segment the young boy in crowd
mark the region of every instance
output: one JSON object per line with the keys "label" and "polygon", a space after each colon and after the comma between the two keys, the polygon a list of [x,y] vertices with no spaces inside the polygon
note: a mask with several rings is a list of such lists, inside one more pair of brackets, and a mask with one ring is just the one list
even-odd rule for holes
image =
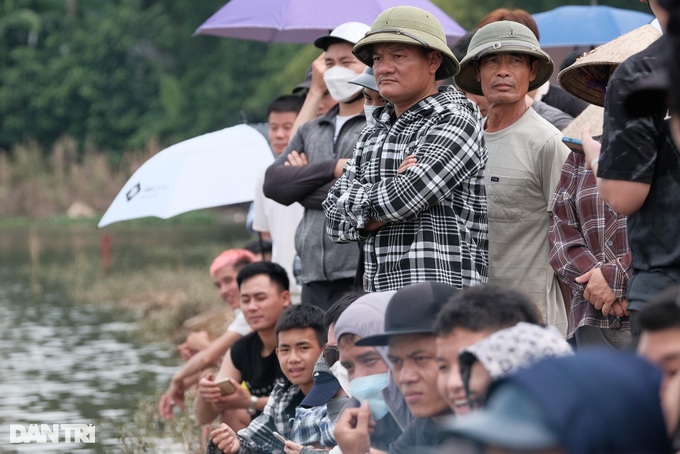
{"label": "young boy in crowd", "polygon": [[326,343],[326,333],[323,323],[323,310],[313,305],[296,305],[284,310],[275,326],[277,342],[276,352],[280,367],[287,379],[276,384],[262,413],[258,416],[245,428],[237,432],[225,423],[211,433],[210,450],[214,445],[225,454],[248,453],[269,453],[281,451],[285,444],[274,435],[275,431],[287,440],[291,435],[290,419],[295,417],[295,409],[314,385],[313,372],[314,366]]}
{"label": "young boy in crowd", "polygon": [[[255,262],[243,268],[237,276],[242,312],[253,331],[235,343],[225,356],[215,380],[210,376],[202,378],[199,382],[199,392],[194,402],[194,410],[199,423],[204,424],[212,422],[219,413],[223,420],[238,430],[248,425],[251,416],[255,416],[264,409],[269,395],[272,391],[277,380],[284,378],[275,351],[277,343],[275,329],[277,321],[284,309],[290,305],[289,282],[287,272],[280,265],[270,262]],[[215,381],[223,378],[229,378],[234,386],[233,392],[223,396]],[[243,380],[246,384],[250,395],[239,385]]]}

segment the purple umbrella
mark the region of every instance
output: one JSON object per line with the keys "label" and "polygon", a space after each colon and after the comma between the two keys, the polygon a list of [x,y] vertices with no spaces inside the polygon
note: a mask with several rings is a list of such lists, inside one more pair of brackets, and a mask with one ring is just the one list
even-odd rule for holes
{"label": "purple umbrella", "polygon": [[464,29],[439,8],[428,0],[231,0],[199,27],[195,33],[199,34],[268,42],[311,43],[317,37],[328,33],[342,23],[356,21],[370,25],[381,12],[391,7],[402,5],[415,6],[430,12],[440,21],[445,31],[449,44],[453,43],[465,33]]}

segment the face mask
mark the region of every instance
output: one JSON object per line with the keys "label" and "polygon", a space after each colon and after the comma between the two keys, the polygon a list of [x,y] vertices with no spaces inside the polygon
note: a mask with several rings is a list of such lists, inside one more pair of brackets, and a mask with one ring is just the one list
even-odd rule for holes
{"label": "face mask", "polygon": [[350,69],[340,66],[334,66],[324,71],[324,81],[332,98],[339,102],[348,102],[354,98],[363,87],[356,85],[347,83],[358,75]]}
{"label": "face mask", "polygon": [[369,106],[365,105],[364,110],[366,118],[367,125],[371,126],[375,126],[377,125],[377,121],[373,114],[380,106]]}
{"label": "face mask", "polygon": [[339,361],[336,361],[330,368],[332,374],[339,382],[341,386],[346,393],[351,396],[350,383],[348,378],[348,374],[347,369],[343,367]]}
{"label": "face mask", "polygon": [[352,396],[361,402],[368,401],[373,420],[376,421],[382,418],[387,414],[388,410],[382,391],[388,384],[388,373],[371,375],[355,379],[350,382],[350,387]]}

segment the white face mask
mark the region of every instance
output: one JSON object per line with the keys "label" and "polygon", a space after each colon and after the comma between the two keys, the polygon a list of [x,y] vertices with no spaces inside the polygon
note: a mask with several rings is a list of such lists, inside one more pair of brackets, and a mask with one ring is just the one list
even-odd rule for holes
{"label": "white face mask", "polygon": [[350,69],[340,66],[334,66],[324,71],[324,80],[331,97],[338,102],[347,102],[353,99],[362,89],[360,86],[348,83],[358,75]]}
{"label": "white face mask", "polygon": [[346,393],[351,396],[348,374],[347,370],[341,365],[340,361],[336,361],[330,368],[332,374],[339,382],[341,386]]}
{"label": "white face mask", "polygon": [[372,106],[364,105],[364,110],[366,118],[367,125],[371,126],[375,126],[377,125],[377,121],[373,114],[375,110],[382,106]]}

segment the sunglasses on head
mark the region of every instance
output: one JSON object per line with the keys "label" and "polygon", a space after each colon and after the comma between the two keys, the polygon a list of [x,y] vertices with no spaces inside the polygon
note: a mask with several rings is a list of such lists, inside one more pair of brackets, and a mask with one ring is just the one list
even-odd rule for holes
{"label": "sunglasses on head", "polygon": [[332,346],[328,345],[324,350],[322,354],[323,354],[324,359],[329,367],[332,367],[339,359],[339,351],[337,346]]}

